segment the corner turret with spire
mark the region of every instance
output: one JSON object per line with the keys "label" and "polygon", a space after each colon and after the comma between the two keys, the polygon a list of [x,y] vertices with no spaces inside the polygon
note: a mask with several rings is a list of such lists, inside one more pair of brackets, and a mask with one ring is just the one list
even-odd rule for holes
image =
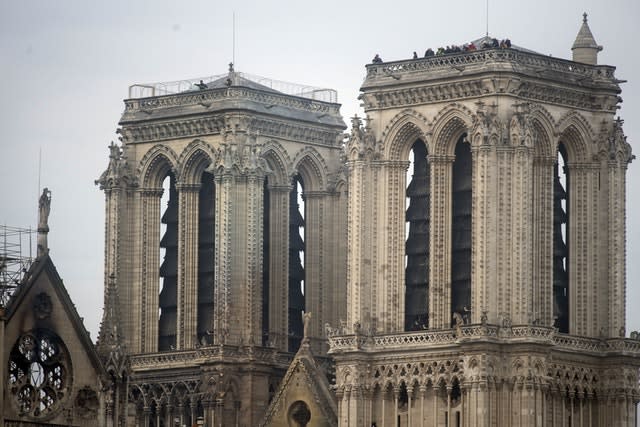
{"label": "corner turret with spire", "polygon": [[583,15],[583,22],[572,47],[573,55],[573,61],[594,65],[597,65],[597,58],[598,52],[604,48],[597,44],[589,27],[587,21],[587,15],[586,11]]}

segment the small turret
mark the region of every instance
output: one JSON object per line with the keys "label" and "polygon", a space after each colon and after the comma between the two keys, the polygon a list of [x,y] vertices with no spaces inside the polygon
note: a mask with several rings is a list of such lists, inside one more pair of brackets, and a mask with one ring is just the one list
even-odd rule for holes
{"label": "small turret", "polygon": [[586,11],[583,15],[583,22],[572,47],[573,55],[573,61],[596,65],[597,63],[597,53],[603,49],[603,47],[597,44],[592,34],[587,22],[587,14]]}

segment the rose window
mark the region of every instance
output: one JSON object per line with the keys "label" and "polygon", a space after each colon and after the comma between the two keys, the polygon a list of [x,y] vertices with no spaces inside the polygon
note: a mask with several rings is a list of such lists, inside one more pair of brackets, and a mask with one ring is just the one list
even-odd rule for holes
{"label": "rose window", "polygon": [[68,354],[60,338],[55,334],[47,330],[37,329],[22,335],[15,344],[11,352],[8,365],[9,370],[8,381],[9,390],[13,397],[13,401],[21,416],[46,417],[56,411],[65,397],[70,385],[69,361]]}

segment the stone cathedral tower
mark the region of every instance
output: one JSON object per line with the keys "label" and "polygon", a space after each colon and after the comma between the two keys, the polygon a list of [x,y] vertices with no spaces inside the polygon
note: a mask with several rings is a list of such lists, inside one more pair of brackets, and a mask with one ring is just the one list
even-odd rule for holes
{"label": "stone cathedral tower", "polygon": [[345,316],[346,305],[336,286],[345,283],[344,237],[346,233],[344,184],[340,161],[343,126],[335,91],[285,84],[239,73],[230,68],[229,74],[199,81],[131,87],[143,94],[127,100],[120,124],[122,147],[112,144],[109,167],[98,181],[106,196],[106,305],[98,346],[115,386],[108,410],[120,425],[156,426],[195,425],[198,421],[210,426],[257,425],[303,336],[302,311],[315,313],[308,332],[312,349],[326,355],[327,345],[320,326]]}
{"label": "stone cathedral tower", "polygon": [[[111,384],[104,406],[108,426],[168,427],[176,425],[237,426],[452,427],[635,426],[639,392],[640,344],[637,331],[625,338],[625,175],[633,156],[616,113],[622,98],[614,67],[596,64],[599,50],[585,18],[572,49],[573,60],[557,59],[506,43],[501,47],[488,38],[475,41],[476,48],[403,61],[370,63],[360,92],[367,118],[353,118],[350,137],[343,140],[344,125],[334,91],[276,82],[230,70],[226,75],[187,82],[133,86],[120,123],[121,145],[112,144],[108,167],[98,181],[106,196],[105,307],[97,348]],[[322,377],[335,367],[335,385]]]}
{"label": "stone cathedral tower", "polygon": [[411,60],[370,64],[360,91],[367,120],[355,119],[346,151],[349,180],[347,296],[347,327],[331,332],[330,353],[335,359],[339,426],[636,426],[640,341],[625,339],[625,173],[632,156],[616,114],[621,97],[613,66],[597,65],[598,46],[592,36],[585,17],[573,49],[573,61],[552,58],[508,44],[499,48],[488,38],[474,42],[478,49]]}

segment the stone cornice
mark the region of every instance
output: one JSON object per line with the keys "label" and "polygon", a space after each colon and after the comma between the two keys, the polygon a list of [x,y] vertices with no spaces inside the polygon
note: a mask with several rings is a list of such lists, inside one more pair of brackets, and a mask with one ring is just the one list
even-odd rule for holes
{"label": "stone cornice", "polygon": [[271,105],[283,105],[314,112],[319,112],[339,114],[339,104],[329,103],[290,95],[273,93],[245,87],[229,87],[231,88],[214,89],[203,91],[194,91],[176,94],[144,98],[132,99],[125,100],[125,115],[130,112],[158,109],[170,107],[190,105],[200,105],[204,102],[231,98],[240,99],[248,99]]}
{"label": "stone cornice", "polygon": [[130,365],[133,372],[138,372],[150,370],[165,370],[171,368],[178,368],[195,367],[217,362],[230,363],[245,363],[250,360],[252,363],[274,365],[284,368],[289,364],[292,355],[279,352],[272,348],[254,347],[249,352],[247,347],[228,345],[222,346],[217,345],[204,347],[197,349],[135,355],[130,357]]}
{"label": "stone cornice", "polygon": [[591,90],[548,83],[539,79],[521,78],[514,74],[510,76],[502,76],[498,79],[487,76],[480,78],[454,80],[446,83],[423,83],[419,86],[415,87],[410,86],[384,87],[373,88],[362,95],[366,111],[379,110],[389,108],[405,108],[424,104],[450,102],[467,100],[496,95],[517,97],[519,99],[538,103],[559,105],[591,111],[602,111],[613,113],[617,110],[618,99],[614,92],[607,94],[600,92],[596,94]]}
{"label": "stone cornice", "polygon": [[[167,121],[133,123],[125,125],[117,131],[122,135],[123,141],[128,144],[134,143],[157,142],[182,138],[202,137],[208,135],[224,135],[228,134],[225,124],[225,113],[211,114],[205,117],[182,117]],[[342,133],[342,127],[317,126],[291,120],[281,120],[248,114],[243,116],[248,124],[245,129],[239,130],[264,137],[270,137],[286,139],[331,147],[339,147],[338,138]]]}
{"label": "stone cornice", "polygon": [[463,325],[460,330],[452,329],[417,332],[406,332],[371,336],[355,334],[343,335],[333,335],[328,338],[330,350],[329,354],[338,355],[385,352],[402,351],[420,351],[436,348],[443,349],[451,347],[452,349],[460,344],[474,342],[481,342],[535,344],[542,344],[547,345],[558,351],[569,352],[588,353],[595,356],[608,356],[614,354],[620,354],[636,357],[640,357],[640,340],[620,338],[601,339],[597,338],[589,338],[557,333],[555,329],[550,327],[527,325],[516,325],[508,327],[487,324]]}
{"label": "stone cornice", "polygon": [[616,95],[621,91],[614,75],[615,67],[590,65],[512,49],[489,49],[479,51],[402,61],[367,65],[367,76],[361,88],[366,111],[390,108],[399,108],[431,103],[472,99],[492,95],[508,95],[531,101],[572,107],[586,110],[605,111],[614,114],[621,99]]}

